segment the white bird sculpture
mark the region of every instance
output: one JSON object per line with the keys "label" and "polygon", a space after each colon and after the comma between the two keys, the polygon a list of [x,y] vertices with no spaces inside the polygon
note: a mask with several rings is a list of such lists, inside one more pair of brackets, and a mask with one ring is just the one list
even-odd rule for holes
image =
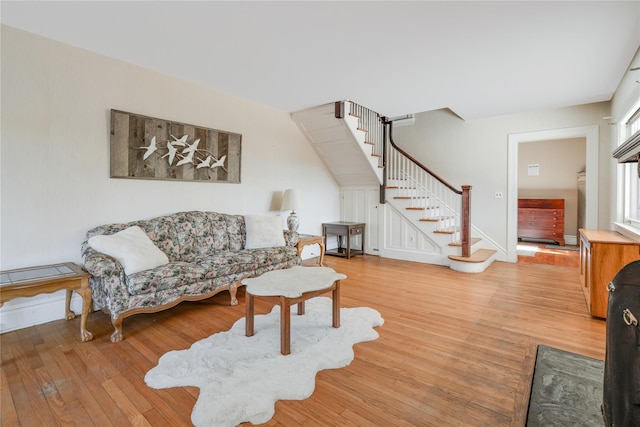
{"label": "white bird sculpture", "polygon": [[175,135],[169,135],[176,141],[172,141],[172,144],[176,146],[186,146],[186,142],[188,138],[188,135],[184,135],[179,139],[174,136]]}
{"label": "white bird sculpture", "polygon": [[212,168],[218,167],[222,167],[224,166],[224,162],[226,157],[226,155],[223,155],[222,157],[209,167]]}
{"label": "white bird sculpture", "polygon": [[183,157],[176,165],[177,166],[179,166],[190,163],[193,163],[193,159],[194,153],[192,150],[191,152],[189,152],[187,156]]}
{"label": "white bird sculpture", "polygon": [[200,139],[197,139],[190,145],[187,144],[187,148],[183,149],[182,153],[183,155],[193,153],[195,153],[197,150],[198,145],[200,141]]}
{"label": "white bird sculpture", "polygon": [[168,162],[171,166],[174,160],[174,159],[177,152],[177,148],[172,145],[172,142],[168,141],[167,144],[168,153],[167,153],[161,158],[169,157]]}
{"label": "white bird sculpture", "polygon": [[201,162],[197,165],[197,169],[209,167],[211,162],[212,157],[210,154],[205,160],[201,160]]}
{"label": "white bird sculpture", "polygon": [[157,150],[156,138],[154,135],[151,140],[150,145],[147,147],[135,147],[138,149],[145,149],[146,151],[143,157],[143,160],[145,160],[152,154]]}

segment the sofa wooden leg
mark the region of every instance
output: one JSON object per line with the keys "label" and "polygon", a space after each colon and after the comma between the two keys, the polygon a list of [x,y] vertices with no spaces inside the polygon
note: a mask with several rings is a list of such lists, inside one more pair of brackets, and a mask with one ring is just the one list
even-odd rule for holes
{"label": "sofa wooden leg", "polygon": [[229,290],[231,298],[231,306],[235,306],[238,305],[238,301],[236,296],[239,283],[236,283],[229,285]]}
{"label": "sofa wooden leg", "polygon": [[123,317],[114,318],[112,317],[111,319],[114,330],[110,338],[113,343],[117,342],[122,341],[123,337],[122,328]]}

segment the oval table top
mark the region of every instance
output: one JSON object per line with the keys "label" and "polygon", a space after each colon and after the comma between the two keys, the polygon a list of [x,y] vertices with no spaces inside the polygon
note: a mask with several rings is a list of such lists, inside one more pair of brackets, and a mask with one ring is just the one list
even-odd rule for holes
{"label": "oval table top", "polygon": [[346,279],[347,276],[328,267],[310,267],[297,266],[287,269],[275,270],[267,272],[258,277],[244,279],[240,282],[247,286],[246,292],[256,296],[283,296],[289,298],[296,298],[307,292],[322,290],[331,287],[335,281]]}

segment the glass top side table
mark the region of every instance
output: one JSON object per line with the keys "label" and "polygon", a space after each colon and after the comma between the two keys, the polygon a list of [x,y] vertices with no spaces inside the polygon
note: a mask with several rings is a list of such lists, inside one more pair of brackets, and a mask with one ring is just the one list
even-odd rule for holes
{"label": "glass top side table", "polygon": [[0,271],[0,308],[6,302],[19,297],[29,297],[44,293],[51,293],[61,290],[66,290],[66,320],[74,319],[76,315],[70,308],[72,292],[76,291],[83,299],[81,322],[81,338],[83,342],[92,340],[94,335],[86,329],[87,316],[92,306],[92,298],[88,280],[90,275],[74,263],[62,263],[53,265],[37,266],[12,270]]}

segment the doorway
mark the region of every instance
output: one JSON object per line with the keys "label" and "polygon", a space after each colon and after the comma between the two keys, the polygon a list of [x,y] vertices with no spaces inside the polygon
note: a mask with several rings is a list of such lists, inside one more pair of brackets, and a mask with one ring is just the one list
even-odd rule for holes
{"label": "doorway", "polygon": [[592,126],[513,134],[508,135],[508,201],[507,224],[507,252],[508,262],[518,262],[517,246],[518,244],[517,237],[518,171],[519,150],[520,144],[546,141],[582,138],[586,139],[586,165],[585,204],[584,227],[589,228],[597,228],[598,218],[598,126]]}
{"label": "doorway", "polygon": [[549,199],[548,204],[563,205],[563,214],[557,214],[556,209],[539,218],[537,209],[530,211],[529,221],[518,218],[519,227],[526,223],[529,230],[524,235],[540,237],[546,236],[558,236],[550,239],[541,238],[537,239],[527,238],[519,231],[517,248],[518,262],[573,266],[579,266],[578,241],[578,229],[585,226],[579,222],[584,216],[585,207],[579,196],[579,178],[586,168],[586,137],[558,140],[534,141],[519,144],[518,159],[518,199]]}

